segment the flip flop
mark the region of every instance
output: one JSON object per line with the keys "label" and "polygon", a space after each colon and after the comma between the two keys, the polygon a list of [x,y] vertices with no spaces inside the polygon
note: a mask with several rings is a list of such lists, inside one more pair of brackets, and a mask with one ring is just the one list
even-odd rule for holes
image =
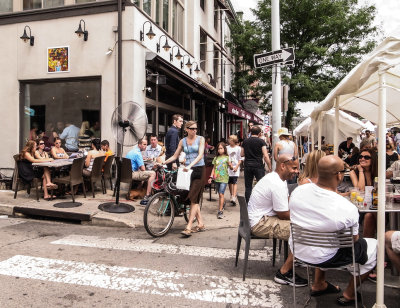
{"label": "flip flop", "polygon": [[[337,298],[337,303],[342,306],[354,306],[355,304],[355,299],[346,299],[343,295]],[[357,300],[360,301],[361,299],[361,294],[357,292]]]}
{"label": "flip flop", "polygon": [[190,229],[186,229],[184,230],[180,233],[186,237],[190,237],[192,234],[191,235],[192,231]]}
{"label": "flip flop", "polygon": [[331,282],[326,281],[327,285],[327,286],[324,290],[312,291],[311,290],[310,295],[314,297],[319,296],[326,294],[339,293],[341,290],[339,286],[338,288],[330,283]]}

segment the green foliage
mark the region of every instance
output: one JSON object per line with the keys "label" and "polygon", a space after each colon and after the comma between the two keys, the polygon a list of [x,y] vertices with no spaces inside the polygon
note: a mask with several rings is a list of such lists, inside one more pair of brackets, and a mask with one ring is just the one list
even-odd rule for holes
{"label": "green foliage", "polygon": [[[290,86],[289,98],[290,102],[285,125],[290,127],[290,121],[295,112],[296,102],[321,101],[353,67],[359,63],[363,55],[369,53],[375,46],[375,40],[378,30],[373,24],[376,8],[372,5],[359,6],[356,0],[280,0],[281,44],[295,48],[295,65],[291,67],[282,67],[282,82]],[[233,90],[239,98],[243,98],[250,92],[254,97],[263,98],[260,108],[264,111],[271,111],[271,104],[269,99],[265,99],[267,94],[271,89],[271,68],[254,69],[253,60],[253,54],[271,50],[271,0],[261,0],[253,12],[257,18],[254,22],[244,21],[238,24],[232,24],[231,34],[232,40],[230,44],[239,69],[233,84]]]}

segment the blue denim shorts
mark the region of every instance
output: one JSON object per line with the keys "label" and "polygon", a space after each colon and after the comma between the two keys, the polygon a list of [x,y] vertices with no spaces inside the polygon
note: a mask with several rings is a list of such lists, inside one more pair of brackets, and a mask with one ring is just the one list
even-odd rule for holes
{"label": "blue denim shorts", "polygon": [[216,191],[217,189],[218,193],[223,194],[225,193],[226,188],[228,184],[226,183],[222,183],[216,182],[215,184],[216,186]]}

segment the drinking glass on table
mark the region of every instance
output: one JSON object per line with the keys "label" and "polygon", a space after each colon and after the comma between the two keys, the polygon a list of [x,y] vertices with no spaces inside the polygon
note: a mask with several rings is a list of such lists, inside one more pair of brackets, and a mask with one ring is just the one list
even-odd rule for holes
{"label": "drinking glass on table", "polygon": [[355,204],[356,204],[357,200],[357,196],[361,195],[360,194],[359,189],[356,187],[350,187],[349,192],[350,190],[350,201]]}

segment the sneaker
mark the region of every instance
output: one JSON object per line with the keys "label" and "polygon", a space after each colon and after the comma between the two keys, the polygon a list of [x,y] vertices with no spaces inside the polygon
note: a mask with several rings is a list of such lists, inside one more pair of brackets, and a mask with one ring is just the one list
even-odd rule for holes
{"label": "sneaker", "polygon": [[223,211],[218,211],[217,216],[218,219],[223,219]]}
{"label": "sneaker", "polygon": [[140,202],[140,205],[145,206],[148,204],[148,199],[149,201],[150,196],[146,195]]}
{"label": "sneaker", "polygon": [[295,275],[295,282],[293,282],[293,271],[291,270],[290,269],[287,273],[283,274],[278,270],[274,278],[274,281],[280,284],[284,285],[288,285],[292,286],[295,285],[295,287],[303,287],[308,285],[308,280],[301,277],[296,274]]}
{"label": "sneaker", "polygon": [[231,206],[236,206],[236,197],[233,197],[230,202],[231,202]]}

